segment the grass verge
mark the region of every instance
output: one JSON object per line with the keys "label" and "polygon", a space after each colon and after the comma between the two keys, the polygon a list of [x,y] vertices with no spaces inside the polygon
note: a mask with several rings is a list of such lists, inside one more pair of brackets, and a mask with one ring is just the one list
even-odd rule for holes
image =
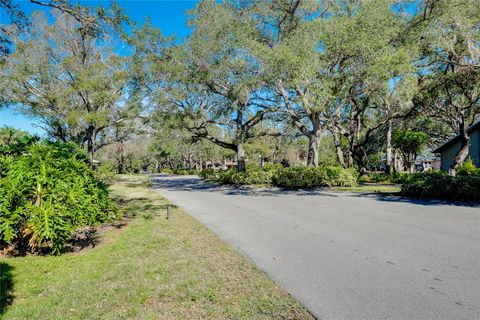
{"label": "grass verge", "polygon": [[174,209],[173,219],[165,220],[166,200],[147,187],[145,179],[124,177],[112,187],[112,194],[128,218],[126,226],[120,228],[121,224],[100,228],[100,243],[97,247],[59,256],[31,256],[0,259],[0,319],[230,319],[314,319],[305,309],[250,262],[225,244],[195,220],[178,209]]}
{"label": "grass verge", "polygon": [[355,187],[336,187],[332,188],[332,190],[342,192],[365,193],[399,193],[401,189],[402,188],[398,185],[390,184],[381,184],[365,183],[359,185]]}

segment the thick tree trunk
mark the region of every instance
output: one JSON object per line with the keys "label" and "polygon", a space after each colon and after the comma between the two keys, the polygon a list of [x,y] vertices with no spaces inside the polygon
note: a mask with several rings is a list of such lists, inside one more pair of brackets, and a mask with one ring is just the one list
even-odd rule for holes
{"label": "thick tree trunk", "polygon": [[456,175],[456,172],[459,166],[463,164],[467,157],[469,153],[469,151],[471,144],[471,139],[468,134],[466,125],[463,125],[461,129],[460,137],[460,141],[461,145],[460,149],[457,153],[453,160],[453,163],[451,167],[451,171],[452,175]]}
{"label": "thick tree trunk", "polygon": [[341,144],[341,142],[339,134],[333,133],[333,138],[336,150],[337,158],[341,166],[345,167],[345,163],[344,154]]}
{"label": "thick tree trunk", "polygon": [[391,119],[390,119],[387,124],[386,145],[386,165],[385,170],[387,174],[391,173],[393,168],[394,168],[394,163],[392,147],[392,130],[393,124]]}
{"label": "thick tree trunk", "polygon": [[354,163],[354,152],[352,148],[349,148],[348,153],[348,167],[351,168],[353,167]]}
{"label": "thick tree trunk", "polygon": [[240,172],[245,172],[246,170],[245,155],[244,144],[246,132],[245,131],[245,127],[243,124],[243,113],[240,107],[237,111],[237,117],[236,121],[237,125],[236,132],[237,156],[237,170]]}
{"label": "thick tree trunk", "polygon": [[319,151],[321,139],[321,132],[316,132],[318,133],[312,134],[308,137],[309,139],[308,155],[307,162],[307,166],[312,166],[317,167],[319,163]]}
{"label": "thick tree trunk", "polygon": [[244,172],[246,171],[245,152],[243,145],[243,142],[238,142],[237,147],[237,168],[239,172]]}
{"label": "thick tree trunk", "polygon": [[124,147],[124,141],[122,140],[118,142],[117,143],[117,153],[116,157],[117,161],[117,172],[120,174],[124,174],[125,172],[125,166]]}
{"label": "thick tree trunk", "polygon": [[90,160],[90,165],[93,170],[95,168],[94,159],[95,161],[96,146],[96,142],[95,135],[93,135],[88,138],[87,146],[87,150]]}

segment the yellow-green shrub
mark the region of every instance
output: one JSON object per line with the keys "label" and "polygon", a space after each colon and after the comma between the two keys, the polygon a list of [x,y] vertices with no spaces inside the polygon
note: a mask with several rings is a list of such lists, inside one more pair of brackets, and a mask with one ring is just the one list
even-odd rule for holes
{"label": "yellow-green shrub", "polygon": [[97,224],[115,217],[115,211],[110,202],[107,187],[89,167],[86,155],[70,144],[42,142],[37,142],[14,154],[0,151],[1,162],[4,167],[0,179],[0,245],[11,245],[32,251],[45,250],[55,253],[59,253],[77,228]]}

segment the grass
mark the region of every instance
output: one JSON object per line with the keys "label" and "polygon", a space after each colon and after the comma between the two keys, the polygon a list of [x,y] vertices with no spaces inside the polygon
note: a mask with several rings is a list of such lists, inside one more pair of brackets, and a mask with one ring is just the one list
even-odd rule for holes
{"label": "grass", "polygon": [[336,187],[332,188],[332,190],[342,192],[366,193],[393,193],[400,192],[401,188],[399,185],[389,184],[382,184],[366,183],[362,183],[355,187]]}
{"label": "grass", "polygon": [[165,219],[167,201],[146,186],[144,178],[131,179],[125,176],[112,187],[112,195],[121,205],[121,209],[129,218],[125,228],[105,227],[100,229],[101,242],[97,247],[58,256],[31,256],[0,259],[0,318],[5,319],[222,319],[314,319],[304,308],[249,261],[226,245],[190,216],[175,207],[171,221]]}

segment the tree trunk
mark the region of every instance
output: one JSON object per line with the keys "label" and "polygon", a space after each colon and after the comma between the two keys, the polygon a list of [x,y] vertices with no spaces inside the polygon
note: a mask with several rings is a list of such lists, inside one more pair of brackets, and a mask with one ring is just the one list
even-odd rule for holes
{"label": "tree trunk", "polygon": [[312,166],[317,167],[319,163],[319,151],[321,139],[321,131],[316,133],[309,136],[309,144],[308,151],[307,166]]}
{"label": "tree trunk", "polygon": [[117,157],[116,155],[117,163],[117,172],[120,174],[124,174],[125,172],[125,166],[124,147],[124,143],[123,139],[118,142],[117,143]]}
{"label": "tree trunk", "polygon": [[387,124],[386,146],[386,165],[385,170],[387,174],[390,174],[395,165],[394,162],[392,148],[392,130],[393,124],[391,119],[390,119]]}
{"label": "tree trunk", "polygon": [[240,107],[237,111],[237,117],[236,121],[237,125],[236,132],[237,154],[237,170],[240,172],[246,172],[245,153],[244,146],[243,146],[245,139],[245,127],[243,124],[243,113]]}
{"label": "tree trunk", "polygon": [[361,146],[359,146],[357,150],[357,162],[359,169],[360,175],[363,176],[367,174],[367,168],[366,170],[367,160],[367,153],[365,149]]}
{"label": "tree trunk", "polygon": [[348,153],[348,167],[351,168],[353,167],[354,163],[354,152],[352,148],[349,148]]}
{"label": "tree trunk", "polygon": [[471,139],[468,134],[466,125],[462,125],[461,131],[460,134],[460,141],[461,145],[460,149],[457,153],[453,160],[453,163],[451,167],[451,174],[456,176],[456,172],[459,166],[463,164],[467,157],[469,153],[469,151],[471,144]]}
{"label": "tree trunk", "polygon": [[241,141],[237,142],[237,170],[240,172],[244,172],[246,171],[245,152],[243,145],[243,142],[239,142]]}
{"label": "tree trunk", "polygon": [[341,142],[339,134],[333,133],[332,133],[335,146],[336,150],[337,158],[341,166],[345,167],[345,163],[344,154],[343,150],[341,146]]}
{"label": "tree trunk", "polygon": [[90,161],[90,165],[92,169],[95,169],[96,165],[95,167],[94,161],[96,149],[96,136],[94,133],[90,133],[88,138],[87,145],[87,151],[89,155]]}

